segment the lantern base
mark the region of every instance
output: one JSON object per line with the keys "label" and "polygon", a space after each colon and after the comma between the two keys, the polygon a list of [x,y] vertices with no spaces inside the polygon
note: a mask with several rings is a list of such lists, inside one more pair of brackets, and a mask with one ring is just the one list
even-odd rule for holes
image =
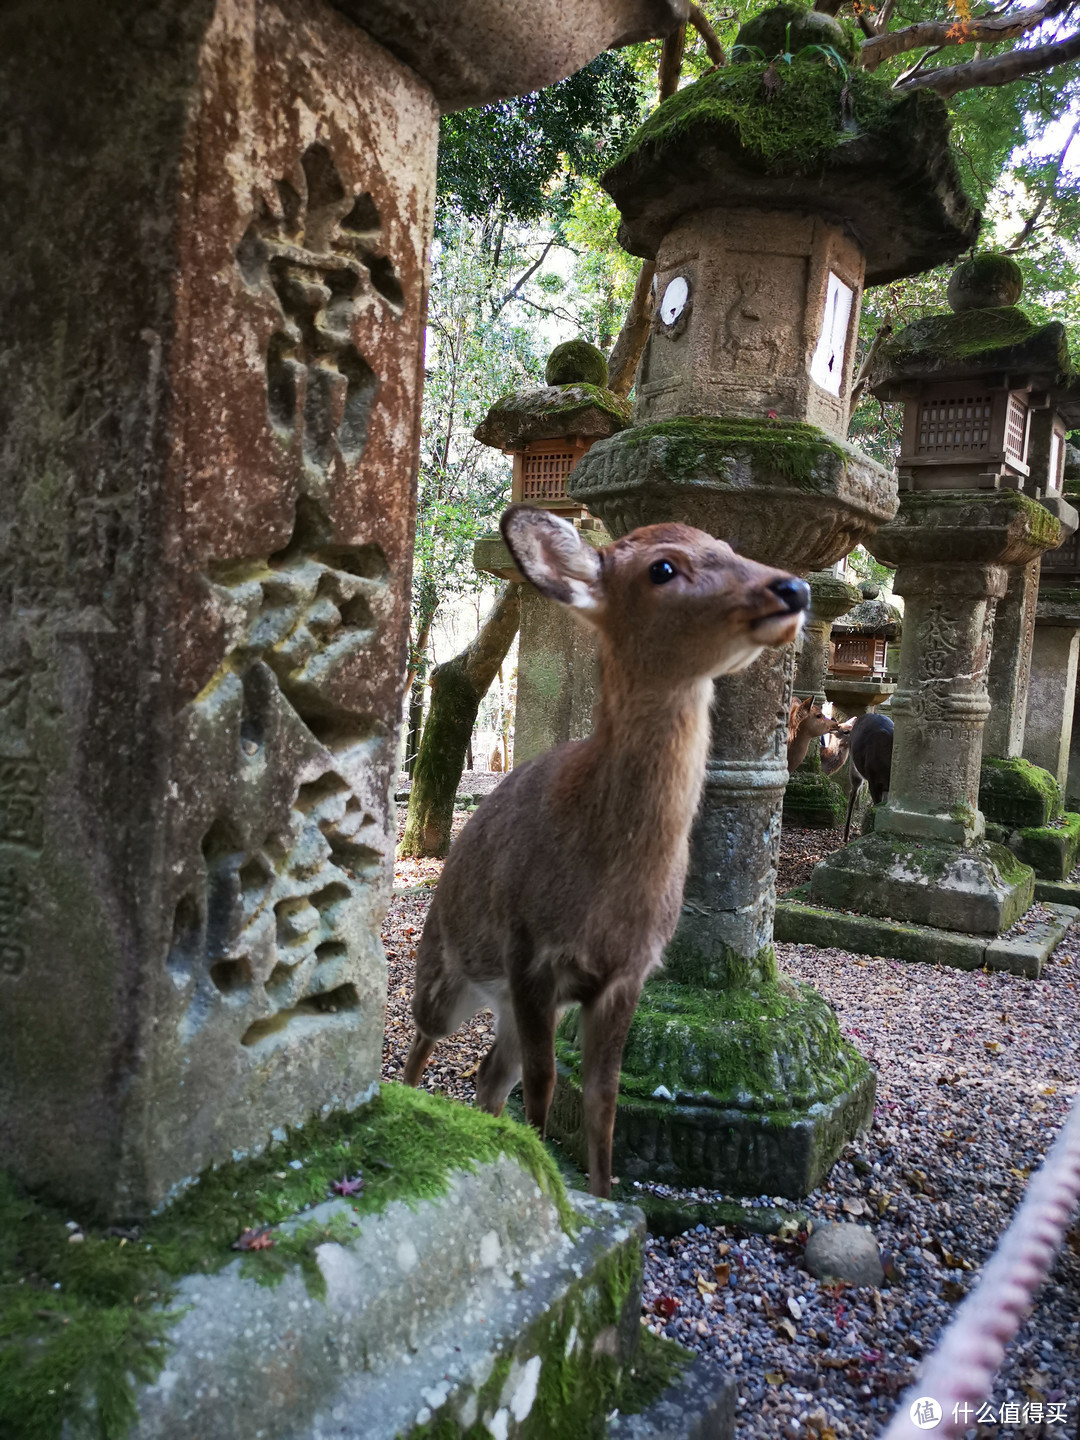
{"label": "lantern base", "polygon": [[808,901],[808,887],[799,887],[776,902],[775,937],[778,942],[806,944],[860,954],[948,966],[964,970],[984,969],[1008,973],[1027,979],[1038,979],[1048,959],[1072,923],[1080,916],[1080,887],[1036,883],[1036,892],[1041,908],[1050,912],[1050,919],[1025,923],[1024,933],[1009,937],[965,934],[936,927],[910,924],[891,919],[827,908]]}
{"label": "lantern base", "polygon": [[804,772],[801,767],[792,773],[785,790],[782,815],[782,822],[785,828],[796,827],[818,829],[835,828],[843,825],[849,797],[844,789],[830,777],[821,772]]}
{"label": "lantern base", "polygon": [[[717,991],[669,981],[653,981],[645,987],[624,1049],[613,1144],[613,1172],[625,1180],[649,1180],[682,1188],[707,1187],[735,1197],[764,1194],[794,1199],[809,1193],[824,1179],[846,1143],[872,1120],[877,1073],[841,1035],[833,1010],[813,989],[782,978]],[[577,1010],[564,1017],[558,1037],[559,1074],[547,1128],[579,1165],[588,1167]]]}
{"label": "lantern base", "polygon": [[1034,873],[1002,845],[984,842],[968,847],[937,840],[922,840],[878,830],[826,857],[815,867],[810,882],[810,902],[903,922],[978,935],[999,935],[1009,929],[1033,902]]}

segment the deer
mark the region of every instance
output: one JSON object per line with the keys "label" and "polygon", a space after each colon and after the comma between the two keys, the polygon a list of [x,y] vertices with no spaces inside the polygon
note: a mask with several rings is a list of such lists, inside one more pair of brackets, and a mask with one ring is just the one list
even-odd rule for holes
{"label": "deer", "polygon": [[830,777],[837,774],[848,760],[850,743],[850,733],[857,720],[853,718],[839,724],[835,731],[821,739],[821,767],[824,774]]}
{"label": "deer", "polygon": [[844,845],[848,843],[854,807],[864,781],[868,786],[872,803],[876,805],[884,799],[888,792],[890,784],[894,729],[893,721],[889,717],[871,712],[858,718],[850,733],[849,749],[850,765],[850,792],[844,834]]}
{"label": "deer", "polygon": [[474,812],[451,849],[418,944],[412,1012],[416,1030],[402,1079],[415,1087],[436,1045],[486,1005],[495,1015],[495,1040],[477,1068],[476,1104],[497,1116],[520,1076],[526,1120],[543,1135],[555,1085],[554,1030],[565,1007],[582,1008],[582,1088],[591,1193],[610,1196],[613,1135],[622,1051],[644,982],[659,966],[680,914],[692,823],[700,799],[710,741],[712,680],[744,670],[767,648],[792,643],[809,606],[809,587],[797,577],[737,555],[725,542],[678,523],[640,527],[599,551],[586,544],[573,524],[547,510],[513,504],[501,518],[502,535],[520,573],[543,595],[565,607],[597,631],[601,680],[592,736],[558,746],[513,770]]}
{"label": "deer", "polygon": [[804,760],[809,749],[811,740],[833,733],[838,729],[838,722],[826,715],[820,705],[816,704],[812,696],[800,702],[793,700],[789,714],[787,764],[789,773],[793,772]]}

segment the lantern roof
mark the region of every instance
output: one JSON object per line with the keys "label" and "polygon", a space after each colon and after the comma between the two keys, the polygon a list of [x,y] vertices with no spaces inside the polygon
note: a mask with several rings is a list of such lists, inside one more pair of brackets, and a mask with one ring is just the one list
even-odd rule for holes
{"label": "lantern roof", "polygon": [[979,379],[981,383],[1010,388],[1027,388],[1046,393],[1069,425],[1080,424],[1080,377],[1071,359],[1064,325],[1056,320],[1041,325],[1015,304],[995,303],[1020,297],[1019,269],[1010,257],[986,254],[973,257],[958,267],[949,281],[948,296],[954,312],[923,316],[884,340],[877,350],[869,376],[869,388],[877,398],[887,400],[910,399],[927,385]]}
{"label": "lantern roof", "polygon": [[832,623],[832,632],[893,639],[901,632],[902,616],[897,607],[880,598],[866,598],[844,615]]}
{"label": "lantern roof", "polygon": [[620,243],[632,253],[653,259],[666,233],[687,213],[720,207],[816,214],[842,227],[865,254],[868,286],[924,271],[957,255],[974,243],[981,217],[964,192],[949,143],[950,119],[942,98],[924,90],[896,97],[881,76],[797,53],[788,63],[750,60],[715,70],[663,102],[636,133],[622,157],[600,179],[621,210]]}
{"label": "lantern roof", "polygon": [[573,438],[596,439],[608,437],[630,425],[631,403],[611,391],[593,384],[576,382],[552,385],[506,394],[496,401],[474,433],[480,442],[505,450],[518,450],[536,441]]}

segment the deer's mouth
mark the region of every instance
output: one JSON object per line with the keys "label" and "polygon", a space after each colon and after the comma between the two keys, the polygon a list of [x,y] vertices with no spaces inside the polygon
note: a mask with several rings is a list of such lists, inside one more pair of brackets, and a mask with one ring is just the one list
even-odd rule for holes
{"label": "deer's mouth", "polygon": [[760,617],[751,622],[750,628],[755,640],[760,644],[773,646],[785,644],[794,640],[802,625],[803,613],[784,610]]}

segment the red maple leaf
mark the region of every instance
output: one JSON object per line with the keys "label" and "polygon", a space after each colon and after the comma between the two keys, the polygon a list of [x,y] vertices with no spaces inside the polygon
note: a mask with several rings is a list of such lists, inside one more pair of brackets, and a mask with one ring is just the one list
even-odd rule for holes
{"label": "red maple leaf", "polygon": [[669,1319],[674,1315],[679,1307],[680,1303],[678,1299],[669,1295],[663,1295],[658,1297],[654,1304],[655,1311],[662,1316]]}
{"label": "red maple leaf", "polygon": [[268,1228],[264,1227],[247,1228],[232,1245],[233,1250],[248,1251],[255,1251],[273,1248],[275,1241]]}
{"label": "red maple leaf", "polygon": [[332,1183],[332,1189],[335,1194],[346,1197],[362,1193],[364,1186],[364,1181],[361,1174],[357,1173],[353,1178],[345,1177]]}

